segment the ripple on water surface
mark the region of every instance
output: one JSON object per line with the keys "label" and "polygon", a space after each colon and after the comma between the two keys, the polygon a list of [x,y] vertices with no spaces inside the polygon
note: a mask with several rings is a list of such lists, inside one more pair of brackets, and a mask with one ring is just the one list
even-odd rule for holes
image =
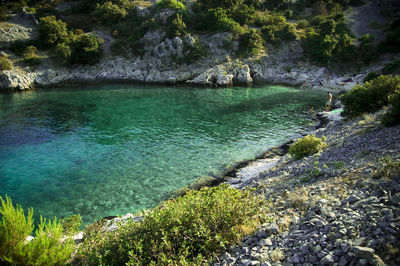
{"label": "ripple on water surface", "polygon": [[270,86],[251,88],[203,89],[196,88],[152,87],[121,85],[104,85],[52,90],[40,90],[17,94],[0,94],[0,193],[10,195],[14,202],[20,203],[24,208],[32,206],[36,213],[49,217],[63,217],[80,212],[86,223],[107,216],[121,214],[155,206],[171,192],[204,175],[217,175],[227,166],[239,161],[252,158],[271,147],[300,134],[313,123],[307,112],[311,105],[317,110],[324,105],[325,92],[305,90],[282,86]]}

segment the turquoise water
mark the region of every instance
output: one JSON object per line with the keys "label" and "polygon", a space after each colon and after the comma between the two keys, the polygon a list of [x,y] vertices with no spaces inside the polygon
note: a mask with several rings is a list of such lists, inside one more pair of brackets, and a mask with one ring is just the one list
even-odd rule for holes
{"label": "turquoise water", "polygon": [[123,214],[155,206],[172,192],[205,175],[218,175],[227,167],[241,160],[253,158],[272,146],[277,145],[307,130],[313,122],[308,113],[309,106],[322,110],[326,97],[325,92],[300,90],[283,86],[270,86],[251,88],[208,89],[175,87],[150,87],[126,85],[97,85],[71,88],[31,91],[13,94],[0,94],[0,196],[8,194],[14,202],[21,204],[24,208],[33,207],[36,215],[40,214],[46,217],[64,217],[78,213],[82,215],[85,223],[107,216]]}

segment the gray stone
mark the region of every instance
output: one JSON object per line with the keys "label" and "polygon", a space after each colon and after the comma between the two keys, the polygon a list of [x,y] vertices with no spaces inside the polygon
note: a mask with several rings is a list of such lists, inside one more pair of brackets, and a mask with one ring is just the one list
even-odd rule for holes
{"label": "gray stone", "polygon": [[261,230],[257,232],[257,237],[262,238],[263,238],[267,236],[267,234],[265,230]]}
{"label": "gray stone", "polygon": [[279,229],[276,223],[271,223],[267,225],[266,231],[272,234],[275,234],[279,232]]}
{"label": "gray stone", "polygon": [[332,265],[334,264],[334,260],[331,254],[329,254],[327,255],[321,259],[321,264],[326,265]]}
{"label": "gray stone", "polygon": [[73,236],[73,238],[76,244],[78,244],[82,242],[84,237],[84,232],[80,231],[82,232],[80,232],[77,234]]}
{"label": "gray stone", "polygon": [[242,259],[236,262],[240,263],[238,264],[241,265],[246,266],[251,265],[252,261],[248,259]]}
{"label": "gray stone", "polygon": [[366,247],[355,246],[354,245],[352,249],[356,257],[356,258],[361,259],[365,259],[371,261],[374,257],[374,253],[375,253],[374,249]]}
{"label": "gray stone", "polygon": [[270,238],[266,238],[268,239],[261,239],[258,243],[259,246],[272,246],[272,242]]}
{"label": "gray stone", "polygon": [[346,258],[344,257],[346,256],[341,256],[338,263],[338,266],[343,266],[348,264],[348,262]]}

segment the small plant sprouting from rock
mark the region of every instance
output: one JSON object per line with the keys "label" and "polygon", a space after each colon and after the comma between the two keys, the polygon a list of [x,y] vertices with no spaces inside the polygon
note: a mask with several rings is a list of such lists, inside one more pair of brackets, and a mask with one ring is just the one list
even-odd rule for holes
{"label": "small plant sprouting from rock", "polygon": [[333,168],[336,169],[343,169],[345,165],[344,162],[340,161],[335,161],[333,164]]}
{"label": "small plant sprouting from rock", "polygon": [[396,177],[399,178],[400,176],[400,159],[394,160],[393,160],[391,156],[385,156],[387,157],[380,158],[378,162],[379,167],[375,173],[374,176],[376,178],[392,178]]}
{"label": "small plant sprouting from rock", "polygon": [[308,135],[303,138],[297,140],[297,142],[292,145],[289,150],[289,154],[293,156],[296,160],[304,158],[306,156],[317,153],[324,148],[328,147],[327,146],[325,137],[320,138],[316,137],[313,133],[313,135]]}

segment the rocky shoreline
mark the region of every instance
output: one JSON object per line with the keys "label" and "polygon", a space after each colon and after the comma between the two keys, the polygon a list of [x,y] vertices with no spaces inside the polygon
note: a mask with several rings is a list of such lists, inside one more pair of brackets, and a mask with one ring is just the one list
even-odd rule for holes
{"label": "rocky shoreline", "polygon": [[[273,148],[254,160],[239,163],[235,168],[227,172],[221,180],[233,187],[241,189],[254,188],[257,194],[265,198],[270,222],[261,225],[255,233],[246,237],[241,244],[230,248],[210,265],[213,265],[340,265],[400,265],[400,252],[398,248],[400,243],[400,126],[385,128],[379,123],[384,110],[374,114],[368,115],[350,121],[340,120],[330,117],[330,123],[313,131],[318,137],[326,136],[328,147],[319,153],[296,161],[287,152],[290,142],[278,147]],[[133,217],[139,221],[141,217],[134,217],[131,213],[122,217],[114,218],[106,222],[104,230],[118,230],[117,224]]]}
{"label": "rocky shoreline", "polygon": [[[207,56],[193,63],[178,64],[173,58],[186,58],[183,53],[184,47],[194,46],[195,39],[189,34],[181,38],[177,37],[163,40],[163,34],[157,31],[147,33],[144,38],[149,45],[143,56],[122,57],[106,54],[100,62],[94,65],[65,67],[56,64],[49,58],[44,59],[41,65],[35,68],[19,66],[11,70],[0,71],[0,91],[21,91],[29,89],[71,85],[85,83],[108,82],[124,82],[146,84],[181,84],[212,87],[247,86],[254,84],[277,83],[293,85],[305,88],[317,88],[339,92],[348,89],[361,82],[370,71],[381,71],[383,65],[391,60],[390,56],[383,58],[375,64],[358,71],[337,74],[325,67],[315,65],[304,59],[300,41],[295,41],[284,44],[278,48],[272,46],[268,47],[268,53],[255,58],[234,58],[229,50],[226,50],[226,43],[232,43],[232,47],[238,44],[234,41],[231,33],[218,33],[211,36],[205,35],[200,37],[202,43],[207,46],[208,54]],[[104,36],[105,32],[95,31],[94,33],[108,40],[104,46],[109,46],[114,41],[111,36]],[[15,57],[5,54],[12,59]]]}
{"label": "rocky shoreline", "polygon": [[330,124],[325,128],[319,129],[315,132],[317,136],[326,135],[328,148],[319,154],[295,161],[288,155],[282,156],[273,167],[255,174],[234,184],[238,188],[252,187],[269,202],[269,206],[271,222],[262,225],[256,233],[246,238],[240,245],[233,247],[220,257],[213,265],[311,265],[315,264],[326,265],[399,265],[400,221],[400,177],[399,164],[392,172],[387,170],[390,160],[400,160],[400,126],[389,128],[382,127],[379,122],[380,113],[349,121],[342,121]]}

